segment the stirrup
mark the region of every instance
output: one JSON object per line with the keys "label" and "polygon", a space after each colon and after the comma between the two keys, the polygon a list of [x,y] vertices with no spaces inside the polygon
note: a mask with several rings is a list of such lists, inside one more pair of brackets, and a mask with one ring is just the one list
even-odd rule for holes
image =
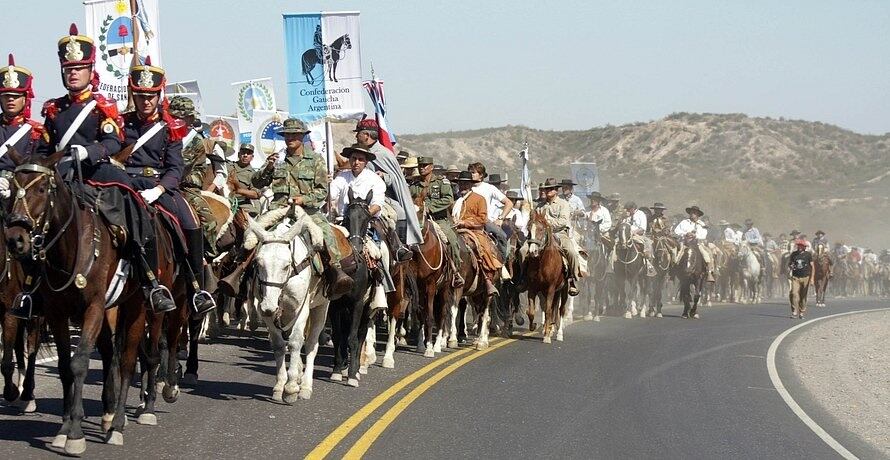
{"label": "stirrup", "polygon": [[172,295],[167,287],[159,284],[157,287],[152,288],[148,295],[152,310],[156,313],[163,313],[175,310],[176,306],[172,298]]}
{"label": "stirrup", "polygon": [[216,307],[216,303],[211,294],[204,290],[200,290],[195,293],[192,298],[193,312],[193,317],[200,317]]}
{"label": "stirrup", "polygon": [[410,261],[413,257],[413,252],[406,246],[402,245],[396,250],[395,254],[396,262],[405,262]]}
{"label": "stirrup", "polygon": [[33,315],[33,301],[31,295],[28,293],[18,293],[12,302],[12,306],[8,311],[10,315],[23,320],[30,320]]}

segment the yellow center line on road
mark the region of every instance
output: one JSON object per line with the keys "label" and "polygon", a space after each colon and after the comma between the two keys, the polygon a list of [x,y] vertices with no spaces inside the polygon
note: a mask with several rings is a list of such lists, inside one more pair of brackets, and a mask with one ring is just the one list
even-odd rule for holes
{"label": "yellow center line on road", "polygon": [[[412,373],[390,387],[385,391],[377,396],[351,416],[332,432],[307,455],[305,459],[322,459],[333,451],[340,442],[378,408],[404,388],[443,364],[474,351],[474,348],[470,347],[462,350],[456,351],[433,362]],[[492,343],[502,339],[492,339]]]}
{"label": "yellow center line on road", "polygon": [[[395,420],[407,407],[438,382],[462,366],[486,354],[517,341],[517,339],[507,339],[493,345],[489,348],[467,356],[449,365],[419,385],[397,402],[372,425],[368,430],[350,449],[343,458],[354,459],[363,457],[377,439]],[[521,336],[528,336],[535,332],[527,332]]]}

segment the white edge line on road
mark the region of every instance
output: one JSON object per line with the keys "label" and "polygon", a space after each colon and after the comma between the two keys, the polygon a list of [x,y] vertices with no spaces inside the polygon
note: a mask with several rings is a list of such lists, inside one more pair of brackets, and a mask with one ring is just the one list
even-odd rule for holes
{"label": "white edge line on road", "polygon": [[890,310],[890,308],[880,308],[868,310],[859,310],[841,313],[815,318],[797,325],[786,330],[773,341],[767,353],[767,365],[770,378],[775,388],[785,402],[798,418],[829,446],[845,459],[858,460],[856,456],[844,447],[812,419],[796,402],[784,386],[779,376],[775,363],[776,351],[783,340],[794,331],[812,323],[823,320],[847,315],[870,312]]}

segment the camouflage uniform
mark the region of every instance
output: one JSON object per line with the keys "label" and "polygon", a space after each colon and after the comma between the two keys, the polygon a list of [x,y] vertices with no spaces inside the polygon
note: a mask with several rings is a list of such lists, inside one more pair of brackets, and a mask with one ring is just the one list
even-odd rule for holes
{"label": "camouflage uniform", "polygon": [[440,226],[446,236],[452,261],[459,266],[461,262],[457,236],[452,227],[453,223],[450,210],[454,202],[454,192],[451,182],[440,176],[433,175],[428,184],[421,180],[413,181],[409,187],[413,198],[417,198],[426,188],[426,194],[424,205],[431,218]]}
{"label": "camouflage uniform", "polygon": [[339,269],[341,255],[330,224],[320,209],[325,205],[328,194],[328,175],[327,168],[324,158],[318,154],[308,149],[304,145],[295,153],[287,153],[284,162],[273,168],[263,168],[254,173],[251,181],[254,187],[258,189],[270,187],[274,195],[270,203],[270,209],[287,206],[291,198],[302,197],[303,201],[302,207],[311,218],[323,231],[325,243],[331,256],[331,265]]}
{"label": "camouflage uniform", "polygon": [[[238,182],[241,187],[253,190],[254,188],[252,180],[256,170],[248,164],[243,166],[236,162],[229,165],[229,176]],[[237,204],[238,208],[246,211],[249,215],[254,216],[257,214],[257,209],[254,205],[251,199],[241,196],[236,195]]]}

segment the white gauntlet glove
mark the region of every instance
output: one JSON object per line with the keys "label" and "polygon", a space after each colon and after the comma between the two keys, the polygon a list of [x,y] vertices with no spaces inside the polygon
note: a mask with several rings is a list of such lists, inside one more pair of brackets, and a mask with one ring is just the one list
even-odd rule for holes
{"label": "white gauntlet glove", "polygon": [[225,175],[221,172],[217,172],[213,181],[213,185],[219,189],[222,189],[225,185],[227,180]]}
{"label": "white gauntlet glove", "polygon": [[72,157],[74,159],[78,161],[82,161],[88,158],[88,153],[84,146],[77,145],[73,145],[69,147],[69,153]]}
{"label": "white gauntlet glove", "polygon": [[10,197],[11,193],[10,188],[10,184],[7,178],[0,177],[0,197],[5,199]]}
{"label": "white gauntlet glove", "polygon": [[264,197],[268,200],[272,200],[274,197],[274,193],[272,189],[271,188],[267,188],[263,193],[263,197]]}
{"label": "white gauntlet glove", "polygon": [[138,191],[146,203],[151,204],[157,200],[164,192],[163,186],[157,186],[151,189],[144,190]]}

